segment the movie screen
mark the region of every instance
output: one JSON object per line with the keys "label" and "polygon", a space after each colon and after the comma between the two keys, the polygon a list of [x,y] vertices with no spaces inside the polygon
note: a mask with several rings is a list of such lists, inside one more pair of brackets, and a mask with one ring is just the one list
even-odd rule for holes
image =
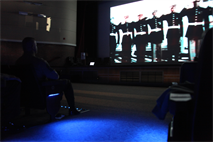
{"label": "movie screen", "polygon": [[165,0],[144,0],[142,1],[138,1],[112,7],[110,7],[110,52],[111,64],[143,64],[157,62],[164,62],[173,63],[193,61],[197,59],[201,42],[202,36],[206,30],[213,27],[213,17],[212,13],[213,5],[213,0]]}

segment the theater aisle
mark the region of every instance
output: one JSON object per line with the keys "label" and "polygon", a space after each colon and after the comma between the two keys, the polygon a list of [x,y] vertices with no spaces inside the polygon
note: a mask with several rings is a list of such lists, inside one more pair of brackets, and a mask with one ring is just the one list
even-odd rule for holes
{"label": "theater aisle", "polygon": [[[157,98],[159,97],[166,88],[154,87],[130,86],[113,85],[91,84],[73,83],[76,105],[77,107],[89,109],[91,111],[75,116],[67,116],[67,109],[61,108],[60,112],[66,115],[63,119],[48,123],[37,125],[33,127],[27,128],[27,130],[13,135],[5,139],[11,141],[142,141],[146,142],[167,141],[168,128],[168,124],[170,121],[172,116],[169,112],[165,120],[158,120],[151,112],[156,103]],[[65,97],[62,99],[62,105],[67,105]]]}

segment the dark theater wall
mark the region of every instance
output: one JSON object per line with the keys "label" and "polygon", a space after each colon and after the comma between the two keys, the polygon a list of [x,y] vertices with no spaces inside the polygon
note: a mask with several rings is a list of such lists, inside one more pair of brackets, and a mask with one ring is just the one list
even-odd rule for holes
{"label": "dark theater wall", "polygon": [[[75,47],[74,47],[66,45],[45,44],[37,43],[38,51],[37,56],[42,58],[49,62],[50,65],[53,66],[63,66],[65,65],[65,61],[67,57],[74,57]],[[14,65],[16,61],[23,53],[22,46],[21,42],[10,42],[2,41],[1,44],[1,65]]]}
{"label": "dark theater wall", "polygon": [[[30,36],[35,38],[38,44],[38,56],[39,56],[45,59],[53,66],[64,66],[66,57],[74,57],[75,50],[76,46],[76,34],[77,4],[77,0],[67,1],[41,1],[37,2],[29,0],[29,1],[0,1],[1,9],[1,64],[13,65],[19,56],[20,57],[22,55],[21,42],[24,37]],[[39,17],[39,15],[43,14],[47,17]],[[21,15],[20,12],[21,12],[27,15]]]}

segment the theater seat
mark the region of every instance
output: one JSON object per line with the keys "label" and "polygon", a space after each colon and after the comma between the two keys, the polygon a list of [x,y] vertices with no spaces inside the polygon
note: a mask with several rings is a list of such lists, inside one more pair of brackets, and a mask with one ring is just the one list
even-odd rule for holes
{"label": "theater seat", "polygon": [[25,113],[26,115],[30,115],[30,109],[46,109],[47,111],[50,115],[51,120],[54,120],[56,115],[60,108],[61,107],[60,102],[62,98],[62,92],[58,91],[58,87],[56,83],[55,82],[57,81],[51,81],[39,82],[36,76],[35,71],[32,65],[20,65],[12,67],[12,69],[15,75],[21,79],[22,83],[20,99],[21,101],[21,106],[25,107]]}
{"label": "theater seat", "polygon": [[20,114],[20,97],[21,85],[21,81],[17,78],[15,76],[11,77],[7,74],[1,74],[1,103],[0,101],[1,107],[1,125],[4,126],[14,119],[15,118]]}
{"label": "theater seat", "polygon": [[172,115],[173,113],[173,118],[170,124],[168,134],[168,141],[190,141],[191,139],[191,132],[192,122],[191,124],[192,118],[194,107],[193,108],[194,100],[194,93],[193,89],[194,87],[194,83],[182,83],[182,84],[175,86],[173,85],[170,90],[169,104],[170,108],[169,110]]}

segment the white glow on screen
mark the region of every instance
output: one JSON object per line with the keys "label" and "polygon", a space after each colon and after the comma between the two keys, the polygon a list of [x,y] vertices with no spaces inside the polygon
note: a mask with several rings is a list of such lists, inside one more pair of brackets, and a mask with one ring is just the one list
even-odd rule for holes
{"label": "white glow on screen", "polygon": [[114,62],[117,63],[122,63],[120,60],[116,59],[114,59]]}
{"label": "white glow on screen", "polygon": [[[127,30],[127,31],[121,29],[120,25],[125,27],[124,22],[131,23],[133,24],[138,21],[138,15],[143,14],[142,18],[147,17],[146,21],[147,20],[152,19],[153,15],[152,16],[153,11],[157,10],[156,17],[160,17],[171,13],[171,7],[175,4],[175,11],[173,12],[180,13],[184,9],[190,9],[194,7],[194,0],[184,0],[184,2],[179,0],[140,0],[142,1],[133,2],[120,5],[111,7],[110,10],[110,17],[112,25],[114,24],[118,31],[112,31],[119,34],[119,42],[116,42],[116,46],[111,48],[112,52],[119,51],[121,52],[120,57],[123,53],[123,44],[124,36],[132,32]],[[188,15],[185,16],[181,17],[183,29],[180,28],[181,24],[179,23],[175,27],[169,26],[168,22],[169,21],[165,19],[162,21],[163,25],[162,31],[164,36],[161,43],[158,43],[158,46],[150,41],[148,43],[145,47],[146,54],[152,54],[152,56],[147,58],[144,62],[170,62],[176,60],[171,58],[172,52],[168,49],[169,47],[168,45],[169,39],[167,36],[169,30],[175,28],[183,31],[179,40],[180,46],[180,51],[179,56],[182,57],[190,56],[186,59],[182,58],[179,62],[193,61],[197,53],[199,53],[200,39],[195,44],[190,42],[195,40],[187,37],[189,26],[194,26],[195,22],[190,23]],[[138,47],[135,48],[136,43],[134,41],[138,35],[134,33],[138,32],[134,26],[133,28],[129,28],[134,31],[133,36],[130,36],[132,41],[131,49],[126,49],[131,51],[130,55],[132,58],[128,63],[134,62],[139,58],[136,53]],[[204,1],[200,0],[199,5],[202,8],[213,7],[213,0]],[[209,28],[213,28],[213,16],[209,14],[208,18],[209,22]],[[154,30],[150,28],[151,24],[147,22],[148,34],[146,35],[150,35],[152,30]],[[203,16],[203,21],[197,24],[203,23],[203,31],[207,30],[206,29],[204,23],[205,21]],[[122,60],[116,60],[119,58],[112,60],[115,63],[122,63]],[[147,51],[151,51],[153,53],[148,53]],[[164,51],[164,54],[159,52]],[[128,52],[123,54],[129,54]],[[160,50],[158,49],[160,45]],[[124,17],[128,16],[128,18]],[[166,57],[168,53],[168,57]],[[190,55],[187,54],[190,53]]]}
{"label": "white glow on screen", "polygon": [[[110,20],[113,16],[113,23],[118,24],[121,22],[123,23],[124,21],[124,16],[129,15],[129,17],[128,22],[135,21],[139,20],[138,19],[137,15],[139,14],[143,14],[144,16],[145,17],[152,18],[152,12],[155,10],[157,10],[157,17],[160,17],[161,15],[170,13],[170,9],[171,5],[176,5],[176,12],[182,12],[180,11],[184,8],[189,8],[193,7],[193,1],[195,0],[184,0],[184,2],[179,0],[160,0],[162,1],[156,0],[144,0],[142,1],[134,2],[117,6],[111,7],[110,10]],[[205,3],[204,3],[201,1],[199,6],[206,7],[211,4],[209,3],[211,2]]]}
{"label": "white glow on screen", "polygon": [[[195,0],[184,0],[184,2],[180,0],[160,0],[162,1],[156,0],[141,0],[143,1],[134,2],[117,6],[111,7],[110,10],[110,18],[114,17],[113,18],[113,23],[118,24],[121,22],[124,22],[124,16],[129,15],[129,17],[128,22],[135,21],[139,20],[138,19],[137,15],[139,14],[143,14],[145,18],[146,17],[151,18],[152,16],[152,12],[155,10],[157,10],[157,17],[161,16],[161,15],[170,13],[170,9],[171,5],[176,5],[175,11],[180,13],[183,8],[192,8],[193,6],[193,1]],[[210,1],[206,2],[200,1],[200,6],[205,8],[209,6],[213,7],[213,1]],[[163,7],[162,5],[163,3]]]}
{"label": "white glow on screen", "polygon": [[182,59],[190,59],[187,57],[182,57]]}

